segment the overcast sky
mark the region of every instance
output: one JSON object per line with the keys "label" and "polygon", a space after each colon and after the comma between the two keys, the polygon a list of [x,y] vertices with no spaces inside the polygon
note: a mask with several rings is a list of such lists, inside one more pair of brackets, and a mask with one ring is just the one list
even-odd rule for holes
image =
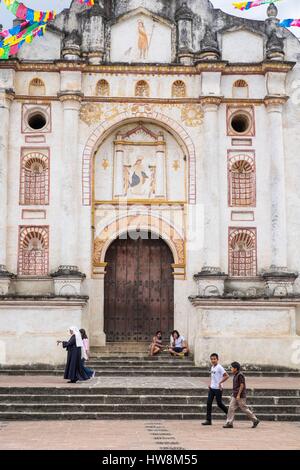
{"label": "overcast sky", "polygon": [[[220,8],[224,11],[239,16],[255,19],[266,19],[266,10],[267,6],[263,6],[252,9],[246,12],[241,12],[235,9],[232,5],[233,0],[212,0],[213,5],[217,8]],[[49,9],[55,9],[58,13],[63,9],[69,6],[72,0],[22,0],[26,6],[42,10]],[[300,18],[300,0],[283,0],[277,3],[279,11],[278,17],[282,19],[287,18]],[[0,4],[0,23],[5,27],[10,27],[12,24],[13,15],[8,12],[4,4]],[[296,35],[300,38],[300,28],[291,28]]]}

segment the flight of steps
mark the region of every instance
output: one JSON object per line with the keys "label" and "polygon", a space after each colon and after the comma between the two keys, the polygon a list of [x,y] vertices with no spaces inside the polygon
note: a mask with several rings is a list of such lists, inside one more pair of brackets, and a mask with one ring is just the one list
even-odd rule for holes
{"label": "flight of steps", "polygon": [[[153,420],[168,419],[205,419],[207,388],[196,388],[191,385],[184,388],[169,386],[168,378],[179,382],[187,377],[209,377],[209,367],[205,368],[196,367],[192,356],[181,358],[172,358],[167,352],[151,358],[145,354],[146,349],[142,345],[124,347],[112,344],[107,348],[93,349],[88,365],[96,371],[96,378],[82,385],[48,386],[44,387],[20,386],[0,386],[0,420],[59,420],[92,419],[149,419]],[[248,389],[248,401],[260,419],[268,421],[300,421],[300,391],[293,389]],[[36,366],[0,366],[0,375],[19,375],[45,376],[54,375],[63,377],[64,367]],[[292,371],[284,369],[250,369],[246,371],[246,376],[283,377],[300,377],[300,371]],[[148,385],[140,386],[128,386],[128,380],[121,380],[124,377],[144,377]],[[101,385],[101,377],[110,377],[114,380],[119,377],[118,386]],[[215,419],[224,419],[223,413],[215,406],[214,413]],[[224,402],[229,403],[229,391],[224,391]],[[158,384],[149,386],[149,377],[151,383],[151,376]],[[245,419],[245,415],[237,415],[237,419]],[[159,376],[167,379],[159,380]]]}
{"label": "flight of steps", "polygon": [[[170,376],[175,377],[208,377],[209,373],[209,367],[196,367],[192,356],[181,358],[173,358],[167,353],[163,353],[159,356],[153,357],[146,356],[145,353],[128,353],[115,352],[111,353],[93,352],[93,353],[87,365],[96,371],[97,376],[142,377],[166,377]],[[64,372],[64,365],[53,367],[42,365],[35,365],[33,366],[0,366],[0,375],[51,375],[62,376]],[[267,377],[300,377],[300,371],[287,370],[283,368],[263,369],[257,369],[249,368],[247,371],[247,376]]]}
{"label": "flight of steps", "polygon": [[[158,388],[110,387],[106,388],[94,386],[80,388],[75,386],[62,388],[54,387],[15,387],[0,387],[0,421],[9,420],[61,420],[96,419],[100,420],[125,419],[131,420],[136,419],[167,420],[205,419],[207,388],[186,388],[182,389],[166,388]],[[261,421],[300,421],[300,390],[284,390],[250,389],[248,393],[248,402]],[[224,420],[224,414],[215,406],[213,412],[214,419]],[[229,392],[225,391],[224,396],[225,403],[229,403]],[[244,415],[237,414],[237,419],[246,419]]]}

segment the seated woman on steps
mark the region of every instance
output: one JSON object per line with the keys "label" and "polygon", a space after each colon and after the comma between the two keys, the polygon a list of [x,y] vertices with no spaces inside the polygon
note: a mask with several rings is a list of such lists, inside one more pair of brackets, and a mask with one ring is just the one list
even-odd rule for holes
{"label": "seated woman on steps", "polygon": [[57,341],[57,345],[62,344],[63,348],[67,349],[67,361],[65,369],[64,379],[69,379],[69,383],[75,383],[79,381],[84,381],[90,378],[82,366],[81,358],[87,358],[84,346],[81,335],[77,327],[71,326],[69,330],[71,337],[69,341]]}
{"label": "seated woman on steps", "polygon": [[158,330],[152,340],[152,342],[150,346],[150,351],[149,355],[152,356],[154,356],[160,353],[164,348],[162,342],[162,332]]}
{"label": "seated woman on steps", "polygon": [[188,346],[187,342],[183,336],[181,336],[177,330],[172,331],[172,336],[173,340],[171,345],[169,349],[169,351],[172,356],[181,357],[187,356],[189,352]]}

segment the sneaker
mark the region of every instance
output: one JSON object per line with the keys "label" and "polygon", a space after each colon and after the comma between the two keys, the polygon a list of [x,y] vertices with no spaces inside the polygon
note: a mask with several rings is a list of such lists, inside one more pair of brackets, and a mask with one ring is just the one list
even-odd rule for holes
{"label": "sneaker", "polygon": [[210,425],[212,425],[211,421],[206,421],[202,423],[201,424],[205,426]]}
{"label": "sneaker", "polygon": [[253,422],[252,428],[256,428],[260,422],[258,419],[257,420]]}
{"label": "sneaker", "polygon": [[180,352],[178,356],[181,358],[184,358],[185,354],[186,353],[181,352],[181,354]]}
{"label": "sneaker", "polygon": [[233,427],[233,425],[228,423],[227,423],[222,427],[228,429],[230,428],[231,430]]}

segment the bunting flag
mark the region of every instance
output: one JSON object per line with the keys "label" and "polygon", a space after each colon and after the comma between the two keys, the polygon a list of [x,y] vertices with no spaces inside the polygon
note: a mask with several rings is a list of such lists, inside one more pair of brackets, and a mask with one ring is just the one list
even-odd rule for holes
{"label": "bunting flag", "polygon": [[21,3],[16,0],[2,0],[7,8],[16,18],[28,21],[31,23],[36,22],[47,22],[55,18],[56,12],[51,10],[43,11],[34,10],[27,7],[22,3]]}
{"label": "bunting flag", "polygon": [[85,4],[85,5],[90,7],[94,5],[94,0],[79,0],[77,1],[81,4]]}
{"label": "bunting flag", "polygon": [[[43,36],[48,22],[54,19],[56,15],[55,10],[40,11],[31,9],[16,0],[2,0],[8,10],[17,18],[23,21],[18,25],[6,30],[0,31],[0,59],[7,59],[12,55],[17,53],[24,43],[31,43],[36,36]],[[76,0],[80,3],[90,7],[94,6],[94,0]]]}
{"label": "bunting flag", "polygon": [[26,21],[20,24],[9,29],[4,30],[0,31],[0,39],[3,38],[4,38],[10,35],[14,35],[19,33],[23,28],[29,26],[30,24],[30,22]]}
{"label": "bunting flag", "polygon": [[242,11],[251,9],[251,8],[260,6],[265,4],[269,4],[277,2],[282,0],[254,0],[252,1],[246,1],[238,2],[234,2],[233,5],[236,9],[242,10]]}
{"label": "bunting flag", "polygon": [[31,43],[34,37],[44,35],[45,30],[47,23],[55,18],[56,14],[55,10],[40,11],[31,9],[16,0],[2,0],[8,10],[17,18],[23,21],[18,25],[0,32],[0,59],[6,59],[17,53],[24,43]]}
{"label": "bunting flag", "polygon": [[277,25],[288,28],[291,27],[300,27],[300,19],[286,19],[284,20],[283,20]]}
{"label": "bunting flag", "polygon": [[31,43],[33,39],[37,36],[43,36],[46,28],[46,24],[42,22],[36,22],[25,28],[25,29],[14,35],[6,38],[0,43],[0,59],[8,59],[12,55],[16,54],[21,47],[25,43]]}

